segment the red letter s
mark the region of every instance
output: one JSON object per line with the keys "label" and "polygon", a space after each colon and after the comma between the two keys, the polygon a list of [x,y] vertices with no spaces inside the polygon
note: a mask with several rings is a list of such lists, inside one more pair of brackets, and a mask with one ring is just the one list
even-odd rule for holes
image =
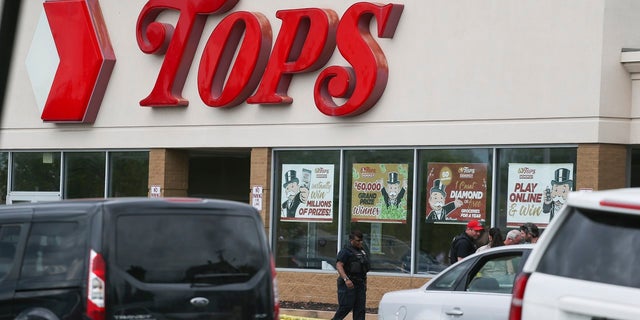
{"label": "red letter s", "polygon": [[[383,52],[370,33],[369,28],[372,18],[376,17],[378,28],[378,36],[382,38],[392,38],[394,34],[404,7],[402,4],[394,4],[382,5],[361,2],[353,5],[346,11],[338,26],[337,35],[338,48],[342,55],[353,67],[332,66],[323,70],[316,81],[314,92],[316,106],[323,113],[330,116],[349,116],[361,114],[371,108],[378,101],[385,89],[388,78],[388,64]],[[333,101],[332,97],[346,98],[347,100],[343,105],[339,106]]]}

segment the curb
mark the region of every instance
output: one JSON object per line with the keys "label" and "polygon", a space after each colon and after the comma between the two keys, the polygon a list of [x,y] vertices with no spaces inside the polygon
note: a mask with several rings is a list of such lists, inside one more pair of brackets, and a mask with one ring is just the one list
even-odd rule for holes
{"label": "curb", "polygon": [[279,320],[322,320],[318,318],[301,317],[299,316],[284,315],[280,315]]}
{"label": "curb", "polygon": [[[331,319],[336,311],[328,311],[308,310],[286,309],[280,309],[280,315],[279,320],[324,320]],[[365,320],[377,320],[377,314],[373,314],[367,313]],[[351,319],[351,313],[344,319]]]}
{"label": "curb", "polygon": [[318,320],[331,319],[335,313],[332,311],[306,310],[293,309],[280,309],[280,316],[279,320]]}

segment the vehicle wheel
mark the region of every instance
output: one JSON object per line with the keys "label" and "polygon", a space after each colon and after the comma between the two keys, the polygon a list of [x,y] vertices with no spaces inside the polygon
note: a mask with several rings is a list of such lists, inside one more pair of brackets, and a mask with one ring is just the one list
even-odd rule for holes
{"label": "vehicle wheel", "polygon": [[15,320],[59,320],[55,314],[49,310],[44,308],[35,308],[31,309],[27,309],[17,316]]}

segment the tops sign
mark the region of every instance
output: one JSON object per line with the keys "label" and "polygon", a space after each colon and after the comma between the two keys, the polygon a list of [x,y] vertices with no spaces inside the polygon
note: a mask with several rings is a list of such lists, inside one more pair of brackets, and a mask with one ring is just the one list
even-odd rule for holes
{"label": "tops sign", "polygon": [[[321,71],[314,86],[314,97],[317,108],[324,114],[332,116],[344,116],[361,114],[371,108],[380,98],[386,86],[388,75],[388,65],[384,54],[368,30],[373,17],[377,20],[379,37],[392,38],[403,10],[403,5],[395,4],[384,5],[362,2],[350,6],[340,20],[334,10],[313,8],[281,10],[275,14],[283,22],[271,53],[272,31],[268,18],[259,13],[242,11],[229,14],[218,24],[209,37],[200,61],[197,80],[200,97],[206,105],[213,107],[233,107],[245,101],[251,104],[290,104],[294,100],[286,94],[293,74],[316,71],[326,64],[337,46],[340,52],[352,67],[330,66]],[[191,0],[187,1],[149,0],[139,15],[136,33],[139,47],[145,53],[166,54],[154,87],[150,94],[140,102],[141,106],[163,107],[188,105],[188,101],[180,95],[199,40],[201,36],[207,15],[220,14],[231,10],[240,0]],[[181,11],[175,27],[155,20],[162,11],[171,9]],[[335,104],[333,97],[347,100],[341,105]],[[236,50],[236,61],[231,65]]]}
{"label": "tops sign", "polygon": [[[349,116],[361,114],[375,105],[384,92],[388,78],[388,66],[384,53],[369,31],[372,19],[376,18],[378,38],[393,38],[404,7],[400,4],[381,4],[358,2],[348,8],[341,18],[331,9],[312,8],[279,10],[275,16],[283,21],[272,49],[273,35],[269,20],[262,13],[243,11],[228,13],[214,29],[208,39],[199,63],[197,81],[199,95],[205,104],[212,107],[232,107],[245,102],[252,104],[291,104],[294,100],[286,94],[294,74],[314,72],[324,67],[315,81],[314,98],[317,108],[324,114],[331,116]],[[165,56],[153,88],[146,98],[140,101],[140,106],[159,107],[187,106],[189,101],[182,97],[182,90],[204,28],[207,16],[226,13],[236,6],[239,0],[149,0],[140,12],[136,27],[137,46],[145,53]],[[88,87],[87,82],[97,85],[86,90],[93,93],[88,102],[73,114],[65,103],[48,103],[41,119],[53,122],[93,122],[97,113],[96,101],[101,101],[106,87],[110,73],[105,71],[101,81],[76,81],[81,86]],[[69,3],[89,3],[85,7],[95,8],[99,12],[97,0],[46,0],[45,5],[69,6]],[[175,26],[155,20],[164,10],[180,11]],[[91,19],[93,29],[101,30],[95,38],[105,40],[109,49],[108,37],[103,19]],[[337,48],[350,66],[325,66]],[[109,61],[109,72],[116,60],[112,54],[109,59],[101,58],[100,61]],[[48,101],[54,95],[64,95],[62,90],[50,90]],[[65,67],[59,64],[57,74],[65,74]],[[83,88],[68,88],[66,92]],[[49,18],[56,13],[47,11]],[[343,103],[337,105],[335,98]],[[84,59],[66,59],[77,61]]]}

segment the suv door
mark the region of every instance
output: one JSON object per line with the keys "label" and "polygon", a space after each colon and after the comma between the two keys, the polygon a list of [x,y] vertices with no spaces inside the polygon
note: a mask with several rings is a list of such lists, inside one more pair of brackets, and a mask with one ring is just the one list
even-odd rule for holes
{"label": "suv door", "polygon": [[26,235],[27,224],[5,223],[7,224],[0,224],[0,319],[13,319],[14,316],[12,308],[17,276],[20,264],[18,259],[20,255],[20,244],[24,242],[24,238]]}
{"label": "suv door", "polygon": [[[531,273],[526,283],[522,319],[540,319],[554,317],[554,319],[640,319],[640,309],[636,300],[640,295],[640,277],[638,271],[640,256],[637,250],[640,246],[640,215],[623,212],[605,207],[595,209],[566,206],[561,217],[548,229],[544,242],[537,243],[536,258],[524,271]],[[623,204],[630,207],[629,201]]]}

